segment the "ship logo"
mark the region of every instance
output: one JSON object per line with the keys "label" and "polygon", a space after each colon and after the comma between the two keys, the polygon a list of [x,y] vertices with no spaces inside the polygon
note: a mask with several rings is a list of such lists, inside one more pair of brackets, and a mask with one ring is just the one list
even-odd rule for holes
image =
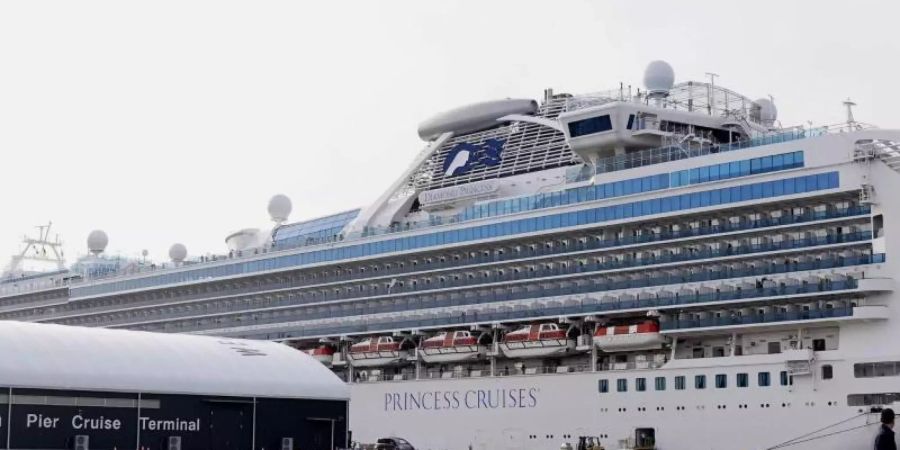
{"label": "ship logo", "polygon": [[444,176],[454,176],[464,174],[478,166],[498,166],[501,162],[501,155],[505,141],[498,139],[487,139],[482,144],[460,143],[453,147],[448,153],[445,158],[443,167],[444,171]]}

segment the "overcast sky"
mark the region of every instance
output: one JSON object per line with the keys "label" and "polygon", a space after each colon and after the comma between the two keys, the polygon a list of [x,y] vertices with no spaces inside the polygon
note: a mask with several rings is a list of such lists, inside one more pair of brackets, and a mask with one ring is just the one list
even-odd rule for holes
{"label": "overcast sky", "polygon": [[898,80],[900,37],[895,28],[900,2],[699,1],[589,2],[561,1],[222,1],[2,1],[0,12],[0,267],[34,225],[51,220],[65,242],[70,262],[85,250],[85,238],[92,228],[108,231],[111,251],[134,256],[144,249],[161,261],[172,242],[184,242],[192,255],[225,250],[224,236],[238,228],[267,225],[266,202],[273,193],[284,193],[294,200],[294,221],[369,204],[396,178],[423,145],[416,135],[417,124],[432,114],[470,102],[507,97],[540,97],[544,87],[579,94],[616,87],[620,81],[639,85],[647,62],[663,58],[674,66],[677,81],[703,80],[705,71],[719,73],[718,83],[751,97],[774,96],[783,124],[841,122],[841,101],[849,96],[858,103],[856,119],[886,127],[900,127]]}

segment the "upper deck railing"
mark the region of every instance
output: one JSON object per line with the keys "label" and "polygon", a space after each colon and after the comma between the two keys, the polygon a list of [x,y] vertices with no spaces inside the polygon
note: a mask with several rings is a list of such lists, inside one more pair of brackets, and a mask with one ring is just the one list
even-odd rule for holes
{"label": "upper deck railing", "polygon": [[[221,262],[255,258],[269,254],[282,254],[299,248],[325,246],[341,242],[361,240],[379,236],[413,231],[483,219],[483,217],[467,218],[461,213],[445,219],[439,217],[423,222],[412,222],[389,227],[367,227],[362,233],[340,234],[323,239],[282,245],[273,242],[270,246],[222,255],[209,255],[177,266],[173,264],[148,265],[131,267],[127,270],[89,278],[58,275],[47,278],[30,279],[23,282],[13,282],[0,286],[0,296],[7,296],[55,288],[78,285],[98,281],[138,276],[142,274],[175,272],[187,268],[196,268],[201,265],[214,265]],[[584,181],[597,174],[629,169],[680,160],[804,139],[834,133],[857,131],[862,128],[862,124],[840,124],[813,128],[794,128],[767,135],[728,144],[687,148],[679,146],[669,146],[601,159],[594,168],[581,168],[568,174],[568,182]]]}

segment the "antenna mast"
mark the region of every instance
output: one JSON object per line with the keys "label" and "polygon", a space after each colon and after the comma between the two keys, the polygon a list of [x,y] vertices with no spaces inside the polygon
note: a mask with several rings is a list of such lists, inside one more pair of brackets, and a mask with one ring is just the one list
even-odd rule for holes
{"label": "antenna mast", "polygon": [[846,109],[846,121],[849,128],[852,129],[857,128],[857,124],[854,118],[852,108],[857,105],[848,97],[843,103]]}
{"label": "antenna mast", "polygon": [[65,270],[65,261],[61,241],[57,235],[50,241],[50,235],[52,222],[48,222],[47,225],[41,225],[36,227],[39,231],[37,239],[25,236],[22,241],[25,245],[20,253],[12,257],[6,272],[3,278],[25,275],[26,269],[23,263],[29,261],[55,265],[56,270]]}

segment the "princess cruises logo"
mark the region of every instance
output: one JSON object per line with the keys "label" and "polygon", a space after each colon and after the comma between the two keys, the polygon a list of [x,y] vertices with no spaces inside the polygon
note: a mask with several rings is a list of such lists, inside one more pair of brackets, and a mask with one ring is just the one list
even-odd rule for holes
{"label": "princess cruises logo", "polygon": [[486,166],[498,166],[501,162],[501,155],[505,141],[498,139],[487,139],[482,144],[462,143],[456,145],[449,151],[444,161],[444,176],[454,176],[466,173],[479,165]]}

